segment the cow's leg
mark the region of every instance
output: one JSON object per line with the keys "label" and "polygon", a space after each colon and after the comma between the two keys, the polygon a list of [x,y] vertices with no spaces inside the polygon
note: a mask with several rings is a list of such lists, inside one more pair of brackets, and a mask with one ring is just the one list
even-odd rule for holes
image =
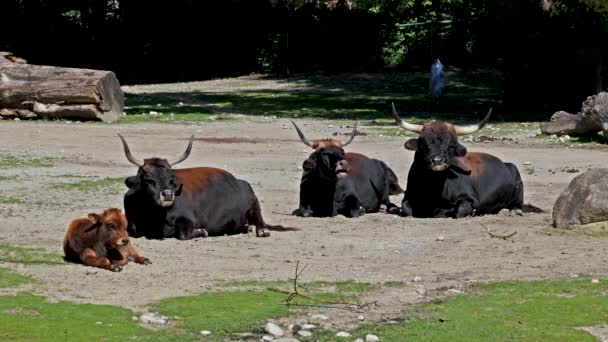
{"label": "cow's leg", "polygon": [[523,215],[524,199],[524,187],[522,179],[520,174],[517,168],[514,164],[510,163],[505,163],[505,165],[509,170],[513,176],[514,187],[514,191],[512,200],[506,208],[518,215]]}
{"label": "cow's leg", "polygon": [[257,237],[270,237],[270,232],[266,228],[266,224],[263,219],[261,211],[261,207],[257,198],[252,191],[252,201],[251,208],[247,211],[246,215],[247,225],[247,231],[255,229]]}
{"label": "cow's leg", "polygon": [[454,213],[454,218],[461,218],[469,216],[472,216],[474,213],[473,201],[470,199],[466,198],[462,198],[457,201],[456,207]]}
{"label": "cow's leg", "polygon": [[401,216],[408,217],[412,217],[413,215],[413,210],[411,205],[409,202],[409,200],[404,197],[403,202],[402,200],[402,205],[401,209],[399,213]]}
{"label": "cow's leg", "polygon": [[194,221],[185,217],[181,217],[175,220],[175,230],[176,238],[180,240],[187,240],[195,238],[204,237],[208,237],[208,232],[204,229],[198,228]]}
{"label": "cow's leg", "polygon": [[313,216],[313,210],[309,207],[311,206],[300,206],[299,208],[295,209],[292,213],[292,215],[296,216],[305,217],[309,217]]}
{"label": "cow's leg", "polygon": [[115,272],[119,272],[123,269],[121,265],[112,264],[108,258],[104,257],[98,257],[96,253],[93,249],[87,248],[80,253],[80,259],[83,264],[89,266],[97,267],[110,270]]}
{"label": "cow's leg", "polygon": [[146,264],[151,264],[151,261],[147,258],[139,255],[135,249],[134,248],[131,242],[128,243],[126,250],[127,258],[129,261],[133,261],[139,264],[148,265]]}

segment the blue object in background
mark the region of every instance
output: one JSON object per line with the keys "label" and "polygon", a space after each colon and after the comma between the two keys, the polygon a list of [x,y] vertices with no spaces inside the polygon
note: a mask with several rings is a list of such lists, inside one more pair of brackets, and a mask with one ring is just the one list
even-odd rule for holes
{"label": "blue object in background", "polygon": [[439,59],[435,59],[437,60],[432,64],[431,69],[430,89],[433,100],[438,100],[444,95],[446,83],[445,76],[444,66]]}

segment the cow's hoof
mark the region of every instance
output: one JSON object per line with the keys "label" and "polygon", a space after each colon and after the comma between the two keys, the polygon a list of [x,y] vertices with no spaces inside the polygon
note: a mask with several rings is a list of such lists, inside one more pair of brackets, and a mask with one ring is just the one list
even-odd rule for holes
{"label": "cow's hoof", "polygon": [[400,208],[397,206],[392,206],[388,208],[387,209],[387,213],[391,214],[395,214],[397,215],[401,214],[401,208]]}
{"label": "cow's hoof", "polygon": [[115,264],[110,266],[110,270],[114,272],[121,272],[123,269],[124,268],[120,265]]}
{"label": "cow's hoof", "polygon": [[201,237],[205,238],[209,236],[208,230],[207,232],[206,229],[194,229],[194,231],[193,232],[195,237]]}
{"label": "cow's hoof", "polygon": [[522,209],[515,209],[511,211],[513,213],[518,216],[523,216],[523,212]]}
{"label": "cow's hoof", "polygon": [[261,228],[263,229],[257,229],[256,232],[257,237],[268,237],[270,236],[270,232],[265,229]]}
{"label": "cow's hoof", "polygon": [[248,225],[247,228],[247,232],[248,234],[250,233],[254,233],[252,232],[256,231],[256,226],[254,225]]}
{"label": "cow's hoof", "polygon": [[143,257],[141,264],[145,265],[149,265],[152,264],[151,260],[145,257]]}

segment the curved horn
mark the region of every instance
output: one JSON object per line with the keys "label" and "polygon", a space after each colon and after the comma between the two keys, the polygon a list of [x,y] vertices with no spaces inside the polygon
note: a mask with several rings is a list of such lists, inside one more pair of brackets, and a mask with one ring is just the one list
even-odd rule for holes
{"label": "curved horn", "polygon": [[392,109],[393,115],[397,123],[398,124],[403,128],[408,131],[416,133],[420,133],[423,129],[423,125],[413,124],[407,122],[402,120],[399,116],[395,107],[394,103],[392,103]]}
{"label": "curved horn", "polygon": [[307,140],[303,133],[297,125],[292,119],[291,121],[295,128],[302,142],[306,145],[314,148],[313,146],[308,139]]}
{"label": "curved horn", "polygon": [[357,122],[355,122],[352,134],[350,138],[347,142],[342,145],[342,147],[344,147],[351,143],[356,135]]}
{"label": "curved horn", "polygon": [[492,108],[490,108],[486,116],[485,116],[483,120],[476,124],[475,125],[463,126],[454,125],[454,128],[457,135],[465,135],[473,133],[483,128],[488,121],[492,112]]}
{"label": "curved horn", "polygon": [[122,135],[118,133],[117,133],[120,138],[122,142],[125,154],[128,161],[137,166],[140,167],[144,164],[143,163],[137,160],[132,154],[126,141]]}
{"label": "curved horn", "polygon": [[177,164],[182,162],[188,158],[191,152],[194,136],[193,134],[190,138],[189,143],[184,153],[174,161],[169,163],[170,166],[173,166]]}

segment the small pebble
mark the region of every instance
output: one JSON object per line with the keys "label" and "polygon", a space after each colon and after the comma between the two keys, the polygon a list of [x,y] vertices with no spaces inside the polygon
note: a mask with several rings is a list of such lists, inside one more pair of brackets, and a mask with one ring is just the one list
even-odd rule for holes
{"label": "small pebble", "polygon": [[414,282],[421,282],[422,280],[422,278],[418,276],[415,276],[413,279]]}
{"label": "small pebble", "polygon": [[440,236],[437,236],[436,241],[444,241],[445,239],[446,238],[442,235],[438,235]]}
{"label": "small pebble", "polygon": [[320,314],[315,314],[311,316],[314,319],[324,320],[328,320],[329,318],[330,317]]}
{"label": "small pebble", "polygon": [[379,341],[379,337],[375,335],[371,334],[367,334],[369,335],[366,335],[366,337],[365,341],[368,342],[375,342]]}
{"label": "small pebble", "polygon": [[204,330],[200,331],[200,334],[204,336],[211,335],[212,333],[212,332],[207,330]]}
{"label": "small pebble", "polygon": [[281,328],[277,325],[271,322],[270,322],[266,324],[264,330],[268,333],[276,337],[279,337],[284,335],[284,332],[282,328]]}
{"label": "small pebble", "polygon": [[98,321],[94,324],[98,325],[102,325],[103,323],[99,321]]}
{"label": "small pebble", "polygon": [[360,321],[364,321],[365,319],[365,317],[361,315],[356,318]]}
{"label": "small pebble", "polygon": [[300,330],[296,333],[299,335],[303,337],[308,337],[312,336],[312,332],[311,332],[307,330]]}
{"label": "small pebble", "polygon": [[311,330],[317,327],[315,326],[317,325],[311,324],[303,324],[302,327],[302,329],[307,330]]}
{"label": "small pebble", "polygon": [[335,336],[340,337],[349,337],[353,336],[351,334],[347,332],[342,331],[335,334],[337,335]]}
{"label": "small pebble", "polygon": [[363,342],[365,341],[361,338],[357,338],[357,339],[352,342]]}
{"label": "small pebble", "polygon": [[594,283],[599,283],[599,279],[592,279],[591,282]]}
{"label": "small pebble", "polygon": [[463,292],[463,291],[453,288],[449,289],[446,292],[450,294],[462,294]]}
{"label": "small pebble", "polygon": [[269,342],[274,340],[274,337],[268,335],[264,335],[262,338],[263,341],[269,341]]}

